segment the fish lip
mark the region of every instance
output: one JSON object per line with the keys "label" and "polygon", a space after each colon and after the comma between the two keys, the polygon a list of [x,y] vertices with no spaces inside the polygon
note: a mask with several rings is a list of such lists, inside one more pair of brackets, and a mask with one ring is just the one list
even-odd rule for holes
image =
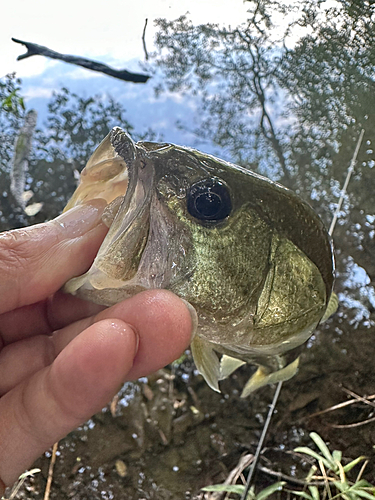
{"label": "fish lip", "polygon": [[[155,231],[165,224],[165,217],[160,217],[161,211],[160,201],[155,189],[155,169],[153,155],[139,143],[135,144],[128,134],[119,128],[114,128],[109,135],[111,149],[107,155],[120,158],[125,162],[128,175],[128,186],[117,211],[109,221],[110,226],[107,234],[90,269],[83,275],[69,281],[65,289],[69,292],[105,305],[111,305],[142,290],[154,288],[166,288],[171,278],[167,263],[162,259],[155,259],[155,249],[168,248],[168,241],[159,238],[160,234],[155,236]],[[155,225],[155,218],[161,222]]]}
{"label": "fish lip", "polygon": [[154,180],[154,168],[152,162],[147,159],[144,150],[136,145],[127,133],[117,126],[110,134],[111,145],[116,153],[125,160],[127,166],[129,180],[128,187],[122,202],[115,216],[108,233],[102,244],[94,263],[95,267],[106,274],[110,279],[121,280],[122,284],[135,276],[148,239],[150,222],[150,209]]}

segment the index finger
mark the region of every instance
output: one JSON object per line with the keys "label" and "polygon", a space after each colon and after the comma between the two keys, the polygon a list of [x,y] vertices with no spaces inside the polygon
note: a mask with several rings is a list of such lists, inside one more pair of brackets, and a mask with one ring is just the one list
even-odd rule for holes
{"label": "index finger", "polygon": [[72,209],[53,220],[24,229],[18,229],[0,234],[0,274],[2,278],[0,282],[0,314],[23,306],[41,301],[56,291],[70,278],[86,271],[92,262],[106,233],[107,229],[105,225],[101,223],[101,215],[106,204],[104,200],[98,199]]}

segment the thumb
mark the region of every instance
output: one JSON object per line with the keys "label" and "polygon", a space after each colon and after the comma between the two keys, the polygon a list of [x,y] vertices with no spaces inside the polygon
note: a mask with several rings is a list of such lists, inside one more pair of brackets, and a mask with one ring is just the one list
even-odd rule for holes
{"label": "thumb", "polygon": [[0,295],[1,299],[0,308],[0,313],[12,310],[44,299],[56,291],[70,278],[86,271],[92,262],[99,248],[108,229],[101,221],[102,213],[106,204],[105,200],[95,199],[89,203],[75,207],[51,221],[26,228],[9,231],[0,234]]}

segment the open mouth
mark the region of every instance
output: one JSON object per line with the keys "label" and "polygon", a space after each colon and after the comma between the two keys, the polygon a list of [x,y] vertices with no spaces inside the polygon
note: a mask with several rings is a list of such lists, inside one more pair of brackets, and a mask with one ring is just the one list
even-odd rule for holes
{"label": "open mouth", "polygon": [[89,160],[81,175],[81,182],[66,208],[68,209],[75,205],[94,198],[103,198],[109,203],[103,215],[104,222],[110,226],[108,233],[101,246],[93,264],[87,273],[71,280],[65,285],[65,290],[73,294],[81,288],[90,289],[120,288],[124,286],[124,282],[130,280],[136,275],[140,260],[148,240],[150,221],[150,206],[154,174],[153,165],[141,156],[132,140],[122,129],[116,128],[105,138]]}
{"label": "open mouth", "polygon": [[88,161],[80,176],[80,183],[64,210],[64,212],[75,206],[89,200],[97,198],[101,198],[106,200],[108,204],[120,196],[124,196],[127,190],[128,184],[128,169],[125,160],[118,155],[111,144],[109,134],[100,144]]}

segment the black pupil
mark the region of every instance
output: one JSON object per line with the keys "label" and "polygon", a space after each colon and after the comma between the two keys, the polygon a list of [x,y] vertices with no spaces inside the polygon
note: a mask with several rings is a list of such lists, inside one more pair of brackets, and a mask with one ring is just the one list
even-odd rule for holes
{"label": "black pupil", "polygon": [[197,182],[190,187],[187,197],[187,208],[189,213],[198,220],[205,221],[210,221],[210,223],[218,222],[224,219],[230,214],[232,207],[229,190],[227,186],[220,179],[214,178],[209,178]]}
{"label": "black pupil", "polygon": [[204,216],[210,218],[215,216],[219,211],[221,207],[221,200],[220,196],[215,193],[209,191],[198,195],[195,201],[195,206],[198,212]]}

